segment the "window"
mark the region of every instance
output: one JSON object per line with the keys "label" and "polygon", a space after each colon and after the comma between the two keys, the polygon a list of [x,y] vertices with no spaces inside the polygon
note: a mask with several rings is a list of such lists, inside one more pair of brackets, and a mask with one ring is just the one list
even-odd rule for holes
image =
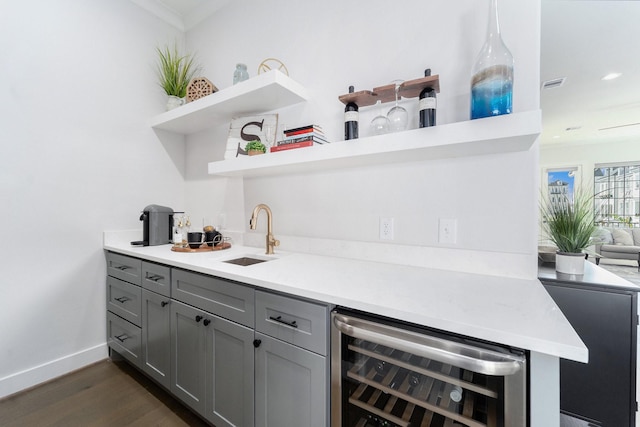
{"label": "window", "polygon": [[607,226],[627,227],[640,227],[640,164],[625,164],[623,165],[597,165],[594,169],[594,183],[595,215],[596,223]]}

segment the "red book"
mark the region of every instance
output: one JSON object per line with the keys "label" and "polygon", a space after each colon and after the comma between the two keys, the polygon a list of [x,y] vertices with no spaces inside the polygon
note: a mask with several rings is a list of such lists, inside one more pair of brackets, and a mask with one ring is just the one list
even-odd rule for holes
{"label": "red book", "polygon": [[313,132],[322,133],[322,131],[320,128],[313,125],[309,125],[309,126],[298,128],[283,131],[286,136],[298,135]]}
{"label": "red book", "polygon": [[314,145],[314,143],[311,139],[307,141],[299,142],[276,146],[270,148],[270,152],[275,152],[287,150],[300,148],[307,147]]}

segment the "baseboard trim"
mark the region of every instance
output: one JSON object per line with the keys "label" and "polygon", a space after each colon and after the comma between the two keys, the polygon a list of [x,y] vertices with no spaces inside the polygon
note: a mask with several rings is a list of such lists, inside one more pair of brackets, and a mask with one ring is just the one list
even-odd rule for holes
{"label": "baseboard trim", "polygon": [[0,399],[25,390],[42,383],[107,358],[108,354],[108,348],[106,342],[93,347],[80,351],[23,371],[15,373],[0,379]]}

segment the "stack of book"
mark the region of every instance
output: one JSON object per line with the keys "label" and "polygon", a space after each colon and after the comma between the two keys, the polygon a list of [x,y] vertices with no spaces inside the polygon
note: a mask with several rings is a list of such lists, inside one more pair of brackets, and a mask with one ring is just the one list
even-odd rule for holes
{"label": "stack of book", "polygon": [[288,129],[284,131],[284,137],[281,141],[277,141],[277,145],[270,148],[270,152],[275,152],[298,148],[308,147],[317,144],[326,144],[328,142],[320,126],[314,124],[292,129]]}

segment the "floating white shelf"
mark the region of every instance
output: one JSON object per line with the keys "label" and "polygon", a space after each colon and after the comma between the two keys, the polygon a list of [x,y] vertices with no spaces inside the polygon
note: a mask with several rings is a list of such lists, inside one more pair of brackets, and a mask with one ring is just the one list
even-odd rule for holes
{"label": "floating white shelf", "polygon": [[229,123],[233,117],[263,113],[290,106],[307,100],[307,90],[302,86],[278,70],[272,70],[249,79],[154,117],[150,124],[152,128],[164,130],[185,135],[192,134],[220,124]]}
{"label": "floating white shelf", "polygon": [[208,171],[210,175],[250,177],[310,172],[322,170],[425,160],[461,157],[522,151],[528,151],[541,132],[541,110],[525,112],[454,123],[390,134],[332,143],[255,156],[241,156],[232,159],[208,163]]}

